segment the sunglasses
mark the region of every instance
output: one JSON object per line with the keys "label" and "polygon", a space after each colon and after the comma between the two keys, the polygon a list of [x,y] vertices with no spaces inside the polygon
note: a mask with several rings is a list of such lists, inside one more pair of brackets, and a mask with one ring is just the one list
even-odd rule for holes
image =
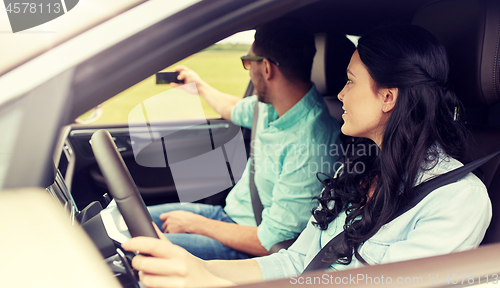
{"label": "sunglasses", "polygon": [[258,56],[252,56],[246,55],[248,56],[242,56],[241,58],[244,69],[249,70],[251,65],[250,61],[261,61],[265,59],[277,66],[279,66],[279,63],[270,59],[266,57]]}

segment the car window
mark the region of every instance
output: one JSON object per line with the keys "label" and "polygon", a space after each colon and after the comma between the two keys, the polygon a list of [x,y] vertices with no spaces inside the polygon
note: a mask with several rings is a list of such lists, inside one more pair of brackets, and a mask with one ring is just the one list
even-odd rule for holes
{"label": "car window", "polygon": [[[169,104],[167,110],[163,104],[161,111],[148,111],[148,113],[155,115],[153,121],[200,119],[200,117],[208,118],[221,118],[208,104],[205,100],[196,95],[177,89],[167,92],[173,88],[168,84],[156,84],[156,74],[151,76],[113,97],[91,110],[78,117],[75,122],[85,124],[108,124],[127,123],[135,119],[129,119],[129,114],[134,107],[157,95],[166,95]],[[158,72],[173,72],[178,65],[184,65],[198,73],[201,78],[216,89],[229,94],[243,97],[250,79],[247,71],[242,68],[240,57],[247,54],[253,39],[254,30],[237,33],[221,41],[198,53],[192,55]],[[200,104],[203,110],[204,115],[200,115]]]}

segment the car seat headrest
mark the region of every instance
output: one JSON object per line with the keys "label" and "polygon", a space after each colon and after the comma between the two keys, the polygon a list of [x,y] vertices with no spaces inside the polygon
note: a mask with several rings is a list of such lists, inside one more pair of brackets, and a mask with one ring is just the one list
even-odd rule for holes
{"label": "car seat headrest", "polygon": [[426,29],[432,33],[443,43],[447,50],[450,62],[450,81],[457,95],[466,107],[491,107],[496,103],[500,102],[500,57],[499,53],[500,33],[500,1],[494,0],[445,0],[431,3],[423,7],[415,14],[412,23]]}
{"label": "car seat headrest", "polygon": [[341,91],[345,84],[346,70],[355,48],[354,44],[344,35],[339,33],[320,33],[315,35],[317,52],[314,59],[311,77],[317,88],[321,94],[335,96]]}

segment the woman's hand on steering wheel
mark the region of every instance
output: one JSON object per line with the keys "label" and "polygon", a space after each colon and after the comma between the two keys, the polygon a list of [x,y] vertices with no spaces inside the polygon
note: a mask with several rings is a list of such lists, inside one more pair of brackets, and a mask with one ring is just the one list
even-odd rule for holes
{"label": "woman's hand on steering wheel", "polygon": [[181,247],[173,244],[167,239],[154,223],[153,224],[160,239],[148,237],[135,237],[122,244],[122,249],[132,252],[139,252],[140,254],[134,257],[132,261],[133,268],[139,271],[139,277],[142,284],[148,287],[195,287],[224,286],[235,285],[228,281],[217,277],[211,273],[206,268],[205,261],[194,256]]}

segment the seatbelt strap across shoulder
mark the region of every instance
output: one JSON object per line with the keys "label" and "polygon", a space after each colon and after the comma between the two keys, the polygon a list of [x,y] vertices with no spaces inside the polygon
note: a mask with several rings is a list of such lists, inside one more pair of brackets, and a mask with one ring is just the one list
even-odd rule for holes
{"label": "seatbelt strap across shoulder", "polygon": [[[250,145],[250,181],[249,185],[250,187],[251,199],[254,215],[256,222],[257,226],[261,225],[262,219],[263,205],[260,199],[257,188],[255,182],[255,169],[254,150],[253,148],[255,144],[254,141],[255,141],[258,122],[259,107],[258,109],[259,100],[257,100],[255,104],[254,109],[252,124],[251,140]],[[293,238],[279,242],[275,244],[270,248],[269,252],[272,253],[279,251],[281,249],[286,249],[293,244],[293,242],[298,238]]]}
{"label": "seatbelt strap across shoulder", "polygon": [[[450,184],[459,180],[494,157],[500,154],[500,150],[496,152],[460,167],[443,174],[419,184],[414,189],[416,196],[404,206],[399,209],[386,223],[388,223],[400,216],[415,206],[423,199],[433,191],[440,187]],[[329,241],[316,255],[302,273],[319,270],[325,270],[339,259],[331,259],[327,261],[323,260],[326,252],[332,247],[339,245],[343,242],[345,233],[343,231]],[[355,257],[359,257],[362,262],[364,261],[359,254]]]}
{"label": "seatbelt strap across shoulder", "polygon": [[251,199],[254,215],[256,223],[258,227],[262,221],[262,216],[263,206],[260,199],[257,188],[255,184],[255,161],[254,150],[255,140],[258,122],[259,107],[258,106],[259,102],[257,99],[255,104],[254,109],[252,124],[251,136],[250,149],[250,181],[249,185],[250,187]]}

